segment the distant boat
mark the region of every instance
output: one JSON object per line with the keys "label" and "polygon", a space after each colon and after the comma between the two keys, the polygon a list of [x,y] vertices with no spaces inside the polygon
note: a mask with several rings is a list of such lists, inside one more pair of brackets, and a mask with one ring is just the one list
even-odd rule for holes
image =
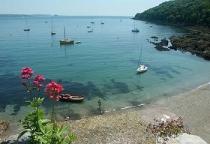
{"label": "distant boat", "polygon": [[95,22],[90,22],[91,24],[95,24]]}
{"label": "distant boat", "polygon": [[93,29],[92,29],[88,31],[88,33],[92,33],[93,31]]}
{"label": "distant boat", "polygon": [[89,26],[87,26],[87,28],[92,28]]}
{"label": "distant boat", "polygon": [[76,41],[75,44],[80,44],[82,42],[80,41]]}
{"label": "distant boat", "polygon": [[65,33],[65,26],[64,28],[64,39],[62,40],[60,40],[60,45],[67,45],[74,44],[74,40],[70,40],[66,38]]}
{"label": "distant boat", "polygon": [[101,22],[102,26],[104,23],[105,22]]}
{"label": "distant boat", "polygon": [[25,24],[26,26],[25,27],[27,28],[24,28],[24,31],[30,31],[30,29],[28,25],[27,17],[25,16],[24,15],[25,20]]}
{"label": "distant boat", "polygon": [[131,31],[134,33],[138,33],[139,31],[139,29],[135,28]]}
{"label": "distant boat", "polygon": [[56,35],[56,33],[55,32],[51,32],[51,35]]}
{"label": "distant boat", "polygon": [[29,27],[28,29],[24,29],[24,31],[30,31]]}
{"label": "distant boat", "polygon": [[51,34],[52,36],[57,34],[56,33],[55,31],[54,33],[54,28],[53,17],[51,20]]}
{"label": "distant boat", "polygon": [[138,30],[135,25],[135,20],[134,23],[134,29],[132,29],[133,34],[134,33],[138,33],[139,32],[139,28]]}

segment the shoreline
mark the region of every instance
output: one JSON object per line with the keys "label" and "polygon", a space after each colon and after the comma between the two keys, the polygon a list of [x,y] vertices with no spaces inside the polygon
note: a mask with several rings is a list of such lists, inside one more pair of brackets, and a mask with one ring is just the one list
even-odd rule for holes
{"label": "shoreline", "polygon": [[[210,97],[207,96],[210,95],[210,82],[198,86],[191,90],[180,94],[165,98],[162,98],[156,101],[141,108],[133,108],[119,111],[115,112],[111,112],[104,115],[92,117],[75,121],[69,123],[74,125],[71,129],[83,140],[76,141],[75,144],[80,143],[86,140],[87,144],[92,135],[95,135],[96,138],[92,140],[99,142],[98,139],[102,137],[106,139],[108,136],[108,139],[117,142],[115,143],[124,141],[128,143],[139,143],[142,139],[135,135],[134,130],[135,132],[137,128],[134,127],[136,118],[137,119],[142,122],[141,125],[144,125],[141,129],[141,132],[145,130],[145,125],[151,122],[153,122],[154,118],[158,118],[159,119],[165,117],[163,116],[168,116],[172,118],[176,118],[180,116],[183,117],[186,126],[189,128],[193,135],[198,135],[207,142],[210,143],[210,139],[208,135],[210,133],[210,129],[208,129],[208,124],[210,128],[210,113],[208,116],[207,114],[210,110],[205,102],[210,102]],[[115,124],[119,117],[123,115],[125,116],[117,124],[121,129],[114,134],[119,136],[114,138],[111,136],[109,136],[110,131],[112,131],[113,124]],[[197,100],[201,99],[199,103],[200,108],[198,111],[196,107],[189,109],[190,106],[197,102]],[[134,123],[129,123],[133,129],[133,130],[127,128],[128,126],[126,119]],[[154,139],[150,136],[149,140],[151,144],[154,143]],[[206,119],[205,123],[200,123],[205,119]],[[127,135],[124,135],[125,128]],[[132,138],[128,137],[133,134]],[[196,115],[197,112],[200,116]],[[121,138],[122,134],[124,138]],[[136,141],[132,141],[133,138]],[[109,140],[105,142],[110,142]],[[131,120],[134,119],[134,121]],[[97,133],[94,132],[97,131]]]}
{"label": "shoreline", "polygon": [[[119,142],[125,141],[130,142],[138,142],[143,140],[138,138],[141,134],[142,137],[145,133],[145,129],[147,124],[153,121],[154,118],[160,118],[166,115],[171,117],[176,117],[180,116],[183,117],[185,123],[192,133],[199,136],[209,143],[210,143],[210,138],[207,136],[210,131],[210,107],[208,107],[210,104],[210,86],[210,82],[207,82],[196,87],[190,90],[173,96],[167,97],[162,97],[148,104],[144,105],[143,104],[136,106],[127,106],[120,109],[119,111],[113,110],[109,112],[105,112],[105,114],[83,118],[79,120],[69,120],[60,123],[64,124],[68,124],[71,128],[74,133],[79,137],[79,141],[74,142],[76,143],[80,143],[83,141],[87,143],[91,140],[92,141],[99,142],[101,138],[102,138],[108,141],[116,141],[115,138]],[[8,139],[11,135],[8,130],[2,139]],[[121,128],[118,131],[113,130],[114,124]],[[142,133],[137,136],[136,134],[137,129]],[[152,143],[152,137],[150,137],[148,144]],[[138,121],[139,127],[136,124],[134,120]],[[96,139],[90,137],[94,134]],[[114,135],[107,135],[111,132]],[[128,137],[123,134],[127,133]],[[130,139],[134,139],[135,141],[133,141]]]}

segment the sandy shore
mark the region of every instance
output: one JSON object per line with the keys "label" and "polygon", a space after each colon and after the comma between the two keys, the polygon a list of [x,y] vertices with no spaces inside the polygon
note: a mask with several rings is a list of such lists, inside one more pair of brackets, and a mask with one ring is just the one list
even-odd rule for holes
{"label": "sandy shore", "polygon": [[77,135],[77,139],[73,144],[90,144],[94,143],[99,144],[124,144],[122,143],[131,144],[154,144],[154,137],[146,133],[146,127],[149,122],[153,122],[153,118],[161,118],[165,115],[172,117],[182,116],[184,119],[184,121],[193,134],[199,136],[209,143],[210,143],[210,83],[208,83],[185,93],[170,97],[165,97],[151,104],[141,107],[137,107],[128,109],[124,109],[120,111],[115,112],[107,113],[103,115],[91,117],[79,120],[74,121],[70,121],[64,122],[65,125],[69,125],[74,133]]}
{"label": "sandy shore", "polygon": [[200,136],[202,138],[209,143],[210,143],[210,83],[199,86],[198,88],[194,89],[193,90],[179,95],[167,98],[162,99],[154,103],[158,106],[162,106],[166,107],[172,112],[178,115],[183,117],[185,122],[193,134]]}
{"label": "sandy shore", "polygon": [[148,143],[154,143],[154,139],[151,137],[144,139],[148,136],[145,132],[145,130],[147,123],[152,122],[154,118],[160,118],[166,115],[172,117],[182,116],[187,127],[191,130],[192,134],[199,136],[209,143],[210,143],[210,83],[198,87],[188,92],[178,95],[166,98],[163,98],[149,105],[139,108],[139,107],[119,112],[115,112],[108,114],[103,115],[75,121],[71,123],[73,131],[77,134],[79,140],[74,143],[110,143],[114,144],[123,143],[130,143],[134,144],[141,143],[147,144]]}

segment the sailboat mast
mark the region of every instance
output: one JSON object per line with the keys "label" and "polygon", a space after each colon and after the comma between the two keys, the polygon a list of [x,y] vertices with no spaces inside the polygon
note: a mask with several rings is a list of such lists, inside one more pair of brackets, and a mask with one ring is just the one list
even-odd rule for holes
{"label": "sailboat mast", "polygon": [[140,46],[139,52],[140,52],[139,56],[138,67],[142,62],[142,43]]}
{"label": "sailboat mast", "polygon": [[66,36],[65,31],[65,25],[64,28],[64,40]]}
{"label": "sailboat mast", "polygon": [[51,34],[53,31],[53,18],[51,18]]}
{"label": "sailboat mast", "polygon": [[25,19],[25,23],[27,29],[28,27],[28,23],[26,15],[24,17]]}
{"label": "sailboat mast", "polygon": [[142,63],[142,47],[141,45],[141,50],[140,59],[140,63]]}

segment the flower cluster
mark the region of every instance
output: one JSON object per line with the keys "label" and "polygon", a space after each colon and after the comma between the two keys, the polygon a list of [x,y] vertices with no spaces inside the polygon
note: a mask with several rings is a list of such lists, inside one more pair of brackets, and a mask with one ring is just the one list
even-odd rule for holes
{"label": "flower cluster", "polygon": [[36,75],[33,82],[34,86],[38,88],[39,90],[42,86],[43,81],[44,83],[45,77],[44,79],[43,75]]}
{"label": "flower cluster", "polygon": [[[32,68],[28,67],[23,67],[25,68],[22,68],[21,72],[22,84],[25,88],[26,86],[27,92],[31,92],[30,93],[35,90],[35,91],[39,91],[40,89],[43,85],[43,83],[45,79],[43,75],[35,75],[35,77],[32,77],[34,72],[33,72]],[[61,93],[63,90],[63,89],[62,85],[57,83],[53,81],[50,82],[50,83],[46,85],[46,92],[49,97],[50,98],[54,100],[58,101]]]}
{"label": "flower cluster", "polygon": [[32,77],[33,71],[30,67],[24,67],[23,69],[22,67],[21,74],[21,78],[24,79],[30,79]]}
{"label": "flower cluster", "polygon": [[21,69],[21,75],[22,81],[22,85],[26,87],[27,91],[31,92],[33,89],[40,90],[41,86],[42,88],[42,83],[44,82],[45,78],[41,75],[36,75],[33,80],[33,76],[32,78],[34,72],[33,72],[32,68],[28,67],[25,67]]}
{"label": "flower cluster", "polygon": [[47,84],[46,88],[46,92],[49,97],[50,98],[54,100],[58,101],[61,93],[63,90],[63,89],[62,85],[57,83],[53,81],[52,81],[48,84]]}
{"label": "flower cluster", "polygon": [[147,128],[147,132],[150,132],[155,135],[159,137],[165,138],[169,137],[173,137],[176,136],[181,133],[190,133],[189,130],[187,130],[184,126],[183,120],[180,116],[178,119],[170,119],[166,121],[156,120],[155,119],[155,124],[149,124]]}

